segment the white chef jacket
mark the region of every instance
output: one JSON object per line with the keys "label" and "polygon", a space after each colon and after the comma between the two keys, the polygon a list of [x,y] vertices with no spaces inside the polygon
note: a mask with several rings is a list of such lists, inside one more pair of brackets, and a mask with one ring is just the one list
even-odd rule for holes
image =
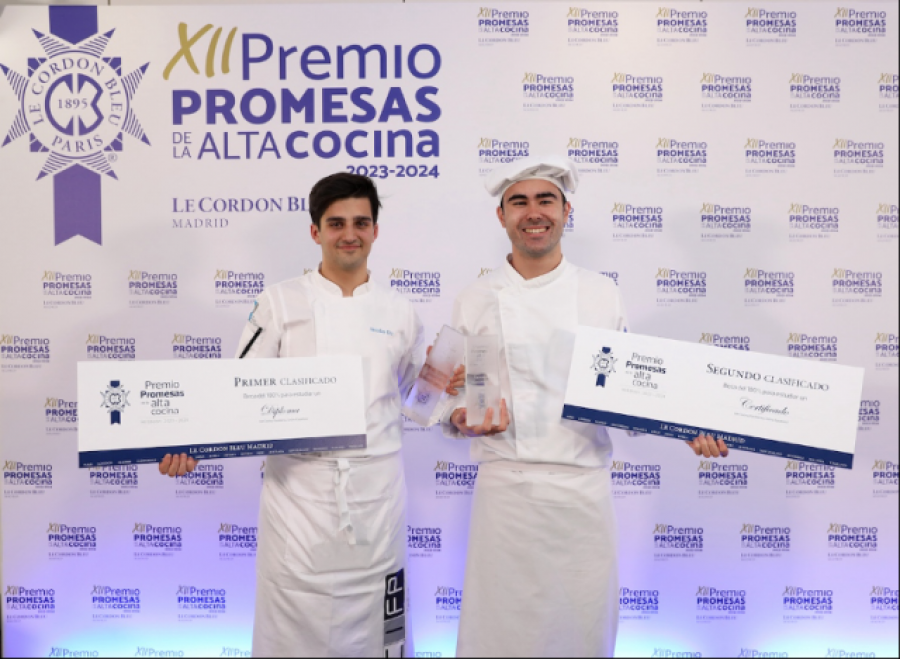
{"label": "white chef jacket", "polygon": [[400,457],[402,426],[400,407],[420,368],[422,326],[409,302],[396,293],[370,282],[356,288],[352,297],[344,297],[340,288],[315,272],[268,287],[259,297],[238,345],[239,356],[259,329],[263,328],[244,358],[291,357],[351,354],[361,355],[366,406],[367,440],[366,448],[323,453],[268,457],[260,506],[256,601],[253,637],[253,656],[387,656],[411,651],[405,602],[406,528],[404,469]]}
{"label": "white chef jacket", "polygon": [[[542,276],[526,280],[508,262],[469,286],[456,298],[453,313],[453,326],[467,335],[498,335],[500,345],[500,386],[510,414],[510,426],[505,433],[471,439],[471,458],[480,463],[502,460],[594,467],[608,467],[612,447],[606,428],[563,419],[561,415],[577,324],[626,332],[626,318],[618,286],[608,277],[571,265],[564,257],[558,267]],[[448,409],[441,420],[445,436],[458,438],[463,437],[449,421],[453,409]],[[465,407],[463,393],[450,401],[457,407]],[[499,411],[494,411],[494,424],[499,420]]]}
{"label": "white chef jacket", "polygon": [[241,353],[259,326],[263,330],[244,358],[295,357],[354,354],[362,356],[367,419],[367,448],[329,452],[329,458],[377,456],[398,452],[401,448],[402,426],[400,411],[402,401],[414,382],[422,364],[422,326],[410,302],[395,292],[369,281],[356,288],[352,297],[344,298],[340,288],[316,271],[300,277],[284,281],[266,289],[260,296],[240,339],[237,354]]}
{"label": "white chef jacket", "polygon": [[[563,259],[557,269],[527,281],[508,263],[462,291],[454,304],[454,326],[467,335],[498,335],[500,347],[500,388],[510,413],[510,426],[504,433],[471,439],[471,456],[481,464],[473,498],[457,656],[613,656],[618,620],[617,532],[608,469],[612,445],[605,428],[562,419],[561,414],[577,324],[625,331],[626,321],[619,290],[609,278],[574,266]],[[448,437],[461,436],[449,421],[451,409],[444,414],[441,428]],[[455,404],[464,407],[463,395]]]}

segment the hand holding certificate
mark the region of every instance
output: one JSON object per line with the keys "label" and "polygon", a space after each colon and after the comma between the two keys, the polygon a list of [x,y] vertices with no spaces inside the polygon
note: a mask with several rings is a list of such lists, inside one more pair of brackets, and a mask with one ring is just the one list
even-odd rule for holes
{"label": "hand holding certificate", "polygon": [[852,467],[863,369],[756,353],[742,352],[697,344],[579,326],[562,415],[567,419],[689,440],[702,433],[710,433],[736,449],[848,468]]}

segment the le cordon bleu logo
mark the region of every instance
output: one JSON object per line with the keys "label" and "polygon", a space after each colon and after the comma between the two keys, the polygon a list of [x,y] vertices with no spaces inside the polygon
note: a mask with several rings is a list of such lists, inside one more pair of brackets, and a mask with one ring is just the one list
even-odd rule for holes
{"label": "le cordon bleu logo", "polygon": [[101,177],[117,178],[114,165],[122,149],[125,134],[150,145],[133,108],[134,97],[150,63],[144,64],[124,75],[122,58],[105,54],[117,30],[99,33],[97,7],[50,7],[50,34],[32,30],[42,56],[29,57],[27,70],[24,74],[3,63],[0,67],[18,101],[18,110],[2,147],[28,134],[30,152],[43,154],[44,162],[36,178],[53,177],[55,241],[57,245],[77,235],[102,245],[101,208]]}

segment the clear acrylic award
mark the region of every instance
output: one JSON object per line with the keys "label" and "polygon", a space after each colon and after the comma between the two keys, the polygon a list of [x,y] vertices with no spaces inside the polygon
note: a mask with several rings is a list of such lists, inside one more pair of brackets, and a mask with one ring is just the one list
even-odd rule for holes
{"label": "clear acrylic award", "polygon": [[441,395],[451,380],[456,366],[463,363],[465,356],[466,336],[444,324],[401,410],[403,414],[423,427],[430,425],[430,417]]}
{"label": "clear acrylic award", "polygon": [[494,335],[467,336],[465,393],[466,399],[466,423],[470,426],[483,424],[487,408],[491,408],[493,412],[492,423],[498,423],[501,397],[499,377],[499,350],[498,337]]}

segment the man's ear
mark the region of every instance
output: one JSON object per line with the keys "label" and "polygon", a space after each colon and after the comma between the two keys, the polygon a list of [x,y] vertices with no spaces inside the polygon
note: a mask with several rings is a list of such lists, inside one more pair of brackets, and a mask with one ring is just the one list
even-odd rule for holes
{"label": "man's ear", "polygon": [[374,223],[373,238],[373,242],[378,238],[379,230],[379,225],[376,223]]}
{"label": "man's ear", "polygon": [[321,240],[319,234],[319,227],[315,223],[311,223],[310,228],[310,234],[315,243],[321,245]]}
{"label": "man's ear", "polygon": [[502,206],[497,206],[496,213],[502,227],[505,229],[506,225],[504,213]]}

